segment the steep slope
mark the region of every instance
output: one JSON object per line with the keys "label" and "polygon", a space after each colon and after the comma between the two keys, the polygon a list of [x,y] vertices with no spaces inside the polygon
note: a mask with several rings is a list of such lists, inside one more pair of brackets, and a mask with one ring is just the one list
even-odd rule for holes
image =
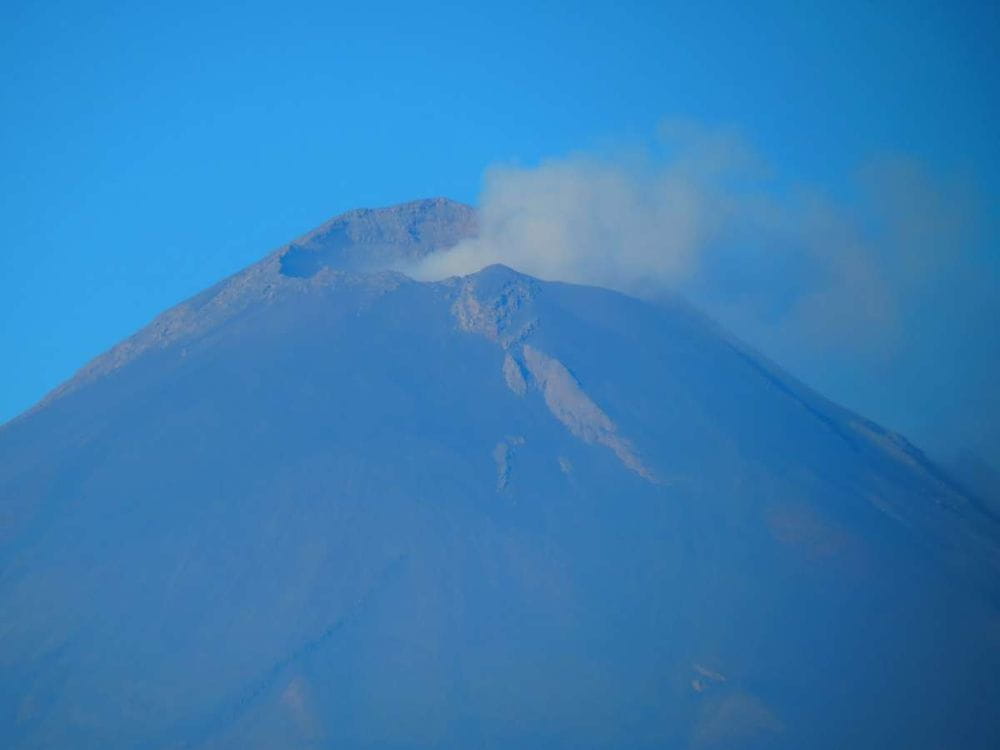
{"label": "steep slope", "polygon": [[497,265],[465,278],[422,284],[377,266],[436,250],[475,230],[469,209],[437,200],[342,217],[310,237],[335,237],[331,245],[294,243],[170,312],[92,364],[35,410],[0,430],[0,743],[7,747],[380,747],[996,747],[1000,732],[991,714],[1000,663],[997,526],[903,440],[833,405],[741,347],[681,303],[655,306],[601,289],[541,282]]}

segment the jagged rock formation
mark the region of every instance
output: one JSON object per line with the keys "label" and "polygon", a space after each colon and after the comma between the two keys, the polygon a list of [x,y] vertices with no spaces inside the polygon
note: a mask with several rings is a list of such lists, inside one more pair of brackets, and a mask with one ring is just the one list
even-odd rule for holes
{"label": "jagged rock formation", "polygon": [[293,277],[311,277],[324,268],[331,267],[349,270],[373,270],[418,260],[435,251],[451,247],[459,241],[475,234],[477,226],[475,212],[469,207],[441,197],[377,210],[364,209],[356,210],[335,218],[293,242],[279,253],[281,274]]}
{"label": "jagged rock formation", "polygon": [[257,263],[158,316],[152,323],[87,365],[71,380],[57,388],[42,401],[41,406],[80,386],[100,378],[151,349],[162,349],[187,340],[192,340],[255,306],[266,305],[334,283],[359,283],[359,272],[374,272],[378,282],[368,273],[360,281],[372,293],[391,289],[399,279],[390,273],[378,273],[391,265],[419,259],[432,252],[447,248],[476,232],[475,212],[471,207],[442,198],[407,203],[382,209],[360,209],[338,216],[300,238],[276,250]]}
{"label": "jagged rock formation", "polygon": [[440,200],[345,215],[175,308],[86,368],[32,411],[0,429],[0,744],[5,747],[306,748],[996,747],[1000,738],[990,706],[1000,695],[1000,587],[997,524],[904,440],[824,400],[678,302],[655,306],[605,290],[535,280],[498,265],[464,278],[422,284],[381,266],[441,249],[476,230],[471,209]]}

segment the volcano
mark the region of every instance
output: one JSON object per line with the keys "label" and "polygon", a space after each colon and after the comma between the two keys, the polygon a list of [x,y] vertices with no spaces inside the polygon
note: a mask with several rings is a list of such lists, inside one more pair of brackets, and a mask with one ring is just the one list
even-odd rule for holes
{"label": "volcano", "polygon": [[8,748],[1000,748],[1000,523],[902,437],[824,399],[677,298],[651,303],[599,288],[543,281],[501,266],[435,282],[419,282],[391,269],[450,247],[477,230],[473,208],[439,199],[344,214],[158,317],[0,430],[0,744]]}

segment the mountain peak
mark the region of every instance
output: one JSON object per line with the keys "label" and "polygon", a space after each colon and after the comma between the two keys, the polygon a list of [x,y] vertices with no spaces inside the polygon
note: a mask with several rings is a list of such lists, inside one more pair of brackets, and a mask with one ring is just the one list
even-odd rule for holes
{"label": "mountain peak", "polygon": [[150,349],[162,349],[179,341],[192,338],[255,305],[331,284],[350,283],[369,285],[373,291],[398,284],[402,275],[388,270],[402,263],[415,261],[437,251],[446,249],[477,233],[477,219],[474,207],[443,197],[433,197],[385,207],[352,209],[331,219],[201,293],[165,311],[143,329],[85,365],[75,376],[49,393],[34,410],[118,368]]}
{"label": "mountain peak", "polygon": [[366,271],[386,268],[403,261],[415,261],[435,251],[446,249],[477,233],[476,211],[469,206],[441,196],[375,209],[363,208],[350,211],[333,218],[278,251],[283,276],[309,278],[325,267]]}

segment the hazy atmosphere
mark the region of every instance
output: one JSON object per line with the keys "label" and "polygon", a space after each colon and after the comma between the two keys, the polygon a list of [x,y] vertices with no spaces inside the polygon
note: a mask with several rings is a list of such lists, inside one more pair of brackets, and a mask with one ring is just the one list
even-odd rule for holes
{"label": "hazy atmosphere", "polygon": [[1000,390],[1000,6],[987,3],[269,3],[12,2],[0,6],[0,345],[7,355],[0,377],[0,745],[6,748],[413,749],[983,748],[1000,747]]}

